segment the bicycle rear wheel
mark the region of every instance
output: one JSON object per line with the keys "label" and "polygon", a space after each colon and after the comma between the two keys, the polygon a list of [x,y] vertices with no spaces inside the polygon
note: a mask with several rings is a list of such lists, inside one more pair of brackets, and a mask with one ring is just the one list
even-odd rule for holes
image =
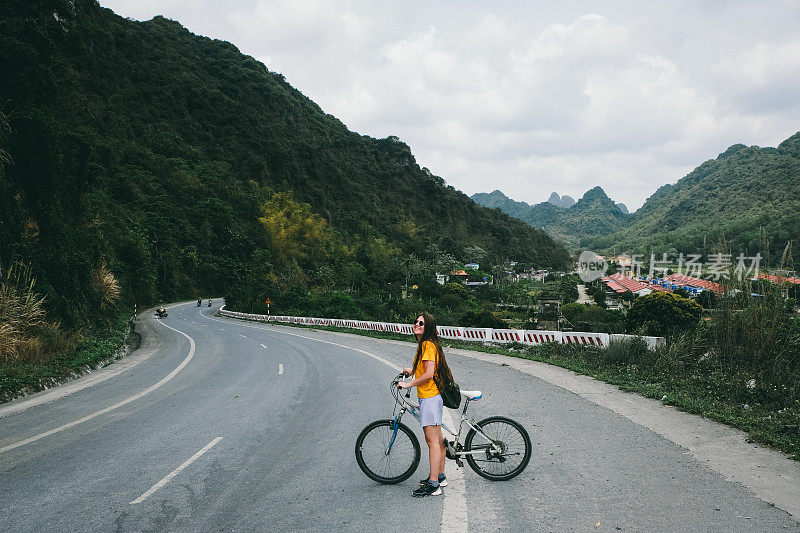
{"label": "bicycle rear wheel", "polygon": [[499,481],[511,479],[523,471],[530,460],[532,448],[529,436],[524,427],[515,421],[502,417],[491,417],[481,421],[477,424],[484,436],[472,429],[468,433],[465,439],[464,452],[473,452],[466,455],[467,462],[476,473],[485,478],[494,481]]}
{"label": "bicycle rear wheel", "polygon": [[399,423],[395,432],[394,420],[380,420],[372,423],[363,429],[356,440],[355,451],[356,458],[359,466],[366,475],[377,482],[385,484],[395,484],[403,481],[411,476],[417,468],[420,460],[420,447],[418,439],[407,425]]}

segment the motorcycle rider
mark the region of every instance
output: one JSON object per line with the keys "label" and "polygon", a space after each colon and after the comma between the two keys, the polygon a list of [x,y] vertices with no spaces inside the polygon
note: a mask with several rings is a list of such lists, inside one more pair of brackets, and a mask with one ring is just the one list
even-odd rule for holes
{"label": "motorcycle rider", "polygon": [[202,304],[202,299],[200,298],[198,298],[197,302],[197,306],[201,306]]}

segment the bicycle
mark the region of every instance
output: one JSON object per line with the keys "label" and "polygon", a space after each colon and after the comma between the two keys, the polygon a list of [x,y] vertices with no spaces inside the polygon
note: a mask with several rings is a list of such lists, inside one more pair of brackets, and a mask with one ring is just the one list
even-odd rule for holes
{"label": "bicycle", "polygon": [[[530,438],[524,427],[516,421],[500,416],[489,417],[479,422],[466,417],[468,404],[483,397],[480,391],[462,391],[465,402],[459,418],[458,431],[443,423],[442,427],[455,439],[444,439],[447,459],[455,460],[459,467],[463,467],[463,458],[477,474],[492,481],[508,480],[520,474],[526,467],[531,457],[532,449]],[[408,410],[419,421],[419,407],[409,402],[410,390],[405,388],[405,396],[396,385],[406,376],[401,372],[391,383],[392,394],[395,400],[393,419],[378,420],[366,426],[356,439],[355,452],[358,465],[367,476],[381,484],[396,484],[408,479],[416,470],[420,461],[420,445],[418,439],[409,427],[401,422],[402,417]],[[469,427],[463,445],[459,441],[465,425]]]}

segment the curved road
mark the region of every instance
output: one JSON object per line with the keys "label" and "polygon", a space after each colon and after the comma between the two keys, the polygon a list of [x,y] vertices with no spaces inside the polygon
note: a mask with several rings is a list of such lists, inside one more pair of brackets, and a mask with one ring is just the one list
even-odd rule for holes
{"label": "curved road", "polygon": [[484,397],[469,408],[475,419],[500,414],[519,420],[530,432],[535,451],[527,470],[513,481],[492,483],[447,461],[450,484],[442,496],[414,500],[409,493],[427,472],[424,463],[413,478],[397,486],[382,486],[367,479],[355,463],[353,448],[356,435],[368,422],[392,414],[388,384],[397,367],[410,365],[413,344],[322,331],[242,322],[212,316],[212,309],[185,302],[171,307],[168,319],[157,322],[149,311],[136,323],[144,341],[140,350],[88,378],[0,407],[0,528],[4,531],[396,531],[500,530],[519,531],[800,531],[800,525],[789,514],[758,499],[749,490],[704,466],[684,448],[586,398],[511,367],[455,350],[447,356],[461,387],[484,390]]}

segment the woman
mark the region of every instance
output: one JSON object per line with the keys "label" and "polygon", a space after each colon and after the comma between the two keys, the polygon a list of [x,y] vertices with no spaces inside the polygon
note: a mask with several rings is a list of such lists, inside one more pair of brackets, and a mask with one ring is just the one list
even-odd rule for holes
{"label": "woman", "polygon": [[413,325],[413,332],[418,342],[415,358],[412,367],[403,369],[404,374],[415,376],[411,381],[398,383],[398,387],[403,388],[417,387],[417,392],[420,408],[420,420],[429,450],[430,473],[429,477],[421,481],[419,488],[411,493],[418,497],[442,494],[441,488],[448,484],[444,473],[445,451],[441,429],[443,410],[443,401],[436,383],[445,384],[452,381],[452,374],[446,362],[438,336],[434,318],[429,313],[423,313],[418,316]]}

